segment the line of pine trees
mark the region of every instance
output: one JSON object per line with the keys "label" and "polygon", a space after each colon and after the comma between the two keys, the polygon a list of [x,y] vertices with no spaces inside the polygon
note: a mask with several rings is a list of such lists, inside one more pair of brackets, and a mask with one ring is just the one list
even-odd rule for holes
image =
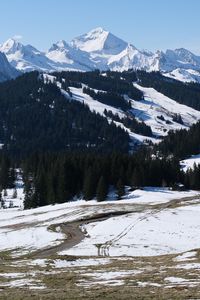
{"label": "line of pine trees", "polygon": [[197,123],[192,125],[189,130],[183,129],[182,129],[178,131],[170,131],[167,136],[163,139],[163,141],[156,146],[154,148],[155,151],[159,151],[160,152],[162,156],[172,155],[178,158],[180,159],[178,160],[184,159],[192,155],[200,153],[200,122]]}
{"label": "line of pine trees", "polygon": [[119,199],[123,196],[125,190],[125,186],[135,187],[150,186],[168,186],[180,181],[182,176],[180,170],[178,161],[174,160],[167,160],[153,159],[141,152],[133,155],[129,155],[116,153],[108,154],[98,154],[92,153],[88,154],[80,153],[71,153],[32,155],[28,160],[24,161],[22,166],[25,186],[25,207],[28,208],[57,203],[61,203],[72,200],[75,196],[90,200],[96,197],[98,201],[104,201],[108,194],[110,186],[115,188]]}
{"label": "line of pine trees", "polygon": [[104,109],[104,115],[111,119],[112,120],[117,122],[121,122],[125,127],[130,129],[132,132],[144,135],[145,136],[153,136],[153,134],[150,126],[146,125],[144,122],[140,122],[132,115],[127,112],[127,116],[122,118],[120,118],[118,114],[113,114],[112,111]]}
{"label": "line of pine trees", "polygon": [[184,184],[186,188],[200,190],[200,166],[195,165],[193,170],[189,170],[185,173],[180,170],[179,160],[172,157],[170,159],[166,157],[160,158],[151,157],[148,151],[142,150],[132,155],[116,153],[107,154],[87,153],[73,153],[75,152],[59,153],[35,154],[22,161],[10,160],[7,155],[0,154],[0,192],[9,188],[15,188],[16,172],[15,170],[16,166],[22,169],[24,183],[25,201],[25,208],[29,208],[70,201],[77,198],[83,198],[88,201],[95,198],[99,201],[103,201],[107,198],[110,188],[115,189],[118,199],[121,199],[125,193],[125,187],[140,188],[144,186],[175,186],[180,182]]}
{"label": "line of pine trees", "polygon": [[9,158],[7,155],[1,154],[0,157],[0,192],[2,192],[2,190],[5,190],[9,188],[13,188],[15,187],[16,173],[15,167],[13,163]]}

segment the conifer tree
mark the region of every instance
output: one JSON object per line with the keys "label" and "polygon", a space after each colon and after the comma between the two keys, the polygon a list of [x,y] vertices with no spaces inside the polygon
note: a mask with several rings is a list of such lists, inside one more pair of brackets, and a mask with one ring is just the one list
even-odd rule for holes
{"label": "conifer tree", "polygon": [[83,190],[84,199],[89,200],[93,199],[95,195],[94,174],[92,168],[90,167],[85,173],[84,179]]}
{"label": "conifer tree", "polygon": [[16,173],[14,168],[11,168],[9,173],[8,184],[9,189],[10,188],[14,188],[15,187]]}
{"label": "conifer tree", "polygon": [[8,158],[4,157],[3,157],[0,168],[0,184],[3,189],[6,189],[8,187],[9,183],[9,162]]}
{"label": "conifer tree", "polygon": [[35,207],[39,206],[43,206],[48,204],[47,198],[46,187],[46,178],[44,169],[42,168],[39,173],[35,179],[35,189],[33,197],[33,201],[36,206]]}
{"label": "conifer tree", "polygon": [[0,190],[0,208],[4,208],[4,201],[2,196],[2,192]]}
{"label": "conifer tree", "polygon": [[33,175],[31,174],[24,174],[24,195],[25,193],[24,202],[24,208],[27,209],[35,207],[37,207],[37,205],[33,200],[34,191],[33,178],[32,179]]}
{"label": "conifer tree", "polygon": [[17,189],[15,188],[13,192],[12,198],[15,199],[17,198]]}
{"label": "conifer tree", "polygon": [[125,194],[125,190],[124,185],[121,179],[122,178],[120,178],[117,183],[116,188],[117,188],[117,192],[118,200],[120,200]]}
{"label": "conifer tree", "polygon": [[100,177],[102,178],[100,178],[97,186],[97,190],[96,194],[97,198],[97,201],[104,201],[106,198],[108,191],[108,187],[103,176]]}
{"label": "conifer tree", "polygon": [[8,196],[7,189],[4,189],[4,191],[3,196],[6,197]]}

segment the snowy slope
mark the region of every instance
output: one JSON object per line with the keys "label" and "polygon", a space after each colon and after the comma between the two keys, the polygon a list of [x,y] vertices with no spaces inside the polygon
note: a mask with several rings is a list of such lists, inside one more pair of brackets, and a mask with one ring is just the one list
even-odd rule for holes
{"label": "snowy slope", "polygon": [[[119,119],[126,117],[126,115],[122,110],[102,103],[94,99],[88,95],[83,93],[83,89],[82,88],[78,88],[70,87],[70,90],[72,94],[72,98],[70,99],[83,103],[89,107],[91,111],[98,113],[103,116],[106,117],[104,114],[104,110],[111,111],[115,116],[116,114],[121,118]],[[130,129],[126,128],[121,122],[118,122],[114,121],[115,124],[123,129],[128,132],[129,135],[131,139],[131,143],[133,144],[144,143],[147,141],[145,140],[150,140],[154,143],[160,142],[156,138],[144,136],[131,132]],[[62,89],[62,93],[69,99],[70,98],[68,94],[64,91]],[[109,122],[111,122],[111,118],[107,118]]]}
{"label": "snowy slope", "polygon": [[[189,128],[193,124],[200,120],[200,112],[196,110],[185,105],[180,104],[164,95],[156,91],[155,89],[142,87],[137,84],[133,85],[144,93],[144,100],[136,101],[132,100],[132,104],[133,108],[132,111],[135,116],[140,120],[144,121],[146,124],[150,126],[155,135],[166,135],[169,130],[179,130],[182,128]],[[184,125],[173,121],[173,117],[177,114],[181,115]],[[164,120],[159,119],[163,115]]]}
{"label": "snowy slope", "polygon": [[75,49],[73,48],[63,40],[62,40],[58,42],[52,45],[52,46],[48,51],[46,55],[49,60],[53,61],[53,65],[55,70],[65,70],[65,69],[69,70],[90,71],[95,69],[95,66],[90,60],[88,53],[80,50],[79,49]]}
{"label": "snowy slope", "polygon": [[[179,130],[183,128],[189,128],[193,124],[200,120],[200,112],[193,109],[184,105],[182,105],[158,92],[152,88],[144,88],[135,83],[136,87],[144,93],[144,100],[136,101],[127,97],[126,96],[127,100],[131,100],[132,109],[129,111],[134,115],[138,121],[142,121],[147,125],[151,127],[152,131],[155,136],[160,137],[167,135],[169,130]],[[79,88],[69,87],[72,94],[72,99],[83,103],[89,106],[90,110],[100,114],[104,117],[104,110],[110,111],[114,114],[118,114],[120,118],[126,117],[126,113],[121,110],[104,104],[94,99],[88,95],[83,93],[83,88]],[[143,142],[148,139],[154,142],[160,141],[154,138],[148,137],[133,133],[121,123],[114,122],[119,126],[128,131],[131,138],[139,142]],[[174,122],[173,118],[176,114],[180,114],[182,118],[184,125]],[[69,98],[69,96],[65,91],[61,91]],[[163,115],[164,120],[159,119]]]}
{"label": "snowy slope", "polygon": [[168,73],[163,73],[164,76],[168,77],[184,82],[199,82],[200,84],[200,71],[191,69],[185,69],[177,68],[179,69],[174,69],[174,70]]}
{"label": "snowy slope", "polygon": [[[125,112],[124,112],[120,109],[104,104],[98,101],[93,99],[92,97],[88,95],[83,93],[83,89],[79,88],[70,87],[70,90],[72,94],[72,99],[80,102],[85,104],[89,106],[90,110],[100,114],[101,115],[105,117],[106,117],[104,114],[104,110],[111,111],[115,116],[116,114],[121,118],[119,119],[127,117],[126,116]],[[156,143],[160,140],[152,137],[143,136],[139,134],[133,133],[130,129],[125,127],[122,123],[114,121],[115,124],[123,129],[128,132],[129,135],[133,144],[138,143],[144,143],[148,140],[153,141],[151,142]],[[69,99],[69,95],[64,91],[61,92]],[[110,123],[112,119],[107,118]]]}
{"label": "snowy slope", "polygon": [[14,78],[16,78],[19,74],[20,76],[20,72],[18,72],[15,68],[11,66],[6,57],[5,54],[4,54],[0,52],[0,82],[3,81]]}
{"label": "snowy slope", "polygon": [[118,114],[121,118],[125,116],[124,112],[119,109],[109,106],[98,101],[93,99],[93,98],[88,95],[83,93],[83,89],[76,88],[72,87],[70,87],[70,91],[72,92],[72,99],[75,100],[79,101],[89,106],[90,110],[100,114],[104,116],[104,110],[111,110],[113,114]]}

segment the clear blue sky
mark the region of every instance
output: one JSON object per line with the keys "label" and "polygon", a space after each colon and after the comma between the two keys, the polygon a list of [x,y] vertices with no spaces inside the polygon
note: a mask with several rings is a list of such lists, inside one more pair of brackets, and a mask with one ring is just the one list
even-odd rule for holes
{"label": "clear blue sky", "polygon": [[48,49],[53,42],[62,39],[69,41],[74,37],[100,26],[110,31],[125,40],[130,42],[140,49],[149,49],[149,50],[184,47],[200,54],[200,0],[97,0],[0,0],[0,44],[7,39],[16,35],[21,35],[23,44],[29,43],[42,50]]}

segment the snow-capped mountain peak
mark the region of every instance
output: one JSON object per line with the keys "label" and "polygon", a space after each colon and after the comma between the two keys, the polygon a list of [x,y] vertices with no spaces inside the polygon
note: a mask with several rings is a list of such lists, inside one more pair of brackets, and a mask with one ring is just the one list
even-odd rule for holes
{"label": "snow-capped mountain peak", "polygon": [[110,70],[111,69],[117,71],[119,71],[131,69],[143,69],[147,64],[147,56],[138,50],[137,48],[130,44],[128,44],[126,48],[118,54],[110,57],[108,62]]}
{"label": "snow-capped mountain peak", "polygon": [[114,55],[119,53],[124,50],[127,46],[128,43],[117,37],[108,31],[107,31],[100,27],[99,27],[92,30],[87,33],[80,36],[74,39],[73,39],[71,43],[72,47],[77,48],[83,51],[89,52],[101,52]]}
{"label": "snow-capped mountain peak", "polygon": [[14,38],[8,40],[2,45],[0,45],[0,51],[6,54],[8,61],[16,68],[24,72],[28,71],[37,70],[48,72],[51,71],[70,70],[87,71],[96,69],[121,71],[131,69],[142,69],[148,71],[159,71],[165,75],[183,81],[195,81],[200,82],[200,57],[194,54],[187,49],[181,48],[173,50],[159,51],[153,53],[147,50],[140,50],[131,44],[114,35],[103,27],[98,27],[86,33],[75,38],[68,44],[65,40],[61,40],[53,44],[47,53],[42,52],[30,45],[24,45]]}
{"label": "snow-capped mountain peak", "polygon": [[52,45],[48,52],[54,51],[60,49],[69,49],[70,47],[68,43],[64,40],[61,40],[57,42]]}
{"label": "snow-capped mountain peak", "polygon": [[177,61],[180,65],[181,68],[181,65],[185,67],[183,68],[191,68],[191,67],[199,70],[200,68],[200,57],[194,54],[188,50],[183,48],[179,48],[181,49],[169,50],[166,51],[166,56],[167,56],[172,60]]}
{"label": "snow-capped mountain peak", "polygon": [[24,45],[17,40],[13,38],[9,39],[4,43],[4,44],[0,46],[0,51],[6,54],[6,57],[7,55],[9,60],[9,56],[14,56],[15,59],[16,55],[19,59],[19,57],[28,56],[34,54],[41,54],[41,52],[31,45]]}
{"label": "snow-capped mountain peak", "polygon": [[24,72],[29,71],[37,70],[48,71],[52,70],[51,66],[51,62],[49,61],[48,60],[44,53],[38,50],[34,47],[30,45],[24,45],[17,40],[13,39],[8,39],[4,44],[0,46],[0,51],[4,53],[7,57],[8,61],[16,68]]}
{"label": "snow-capped mountain peak", "polygon": [[46,54],[47,58],[52,61],[52,66],[53,66],[55,70],[63,70],[65,69],[70,70],[89,71],[95,69],[95,65],[94,62],[91,62],[90,58],[88,53],[79,49],[74,48],[65,41],[61,40],[54,44],[53,44]]}
{"label": "snow-capped mountain peak", "polygon": [[18,51],[21,51],[23,47],[23,46],[20,42],[13,38],[9,38],[11,39],[8,39],[5,43],[0,46],[1,52],[5,53],[7,55],[12,54]]}

